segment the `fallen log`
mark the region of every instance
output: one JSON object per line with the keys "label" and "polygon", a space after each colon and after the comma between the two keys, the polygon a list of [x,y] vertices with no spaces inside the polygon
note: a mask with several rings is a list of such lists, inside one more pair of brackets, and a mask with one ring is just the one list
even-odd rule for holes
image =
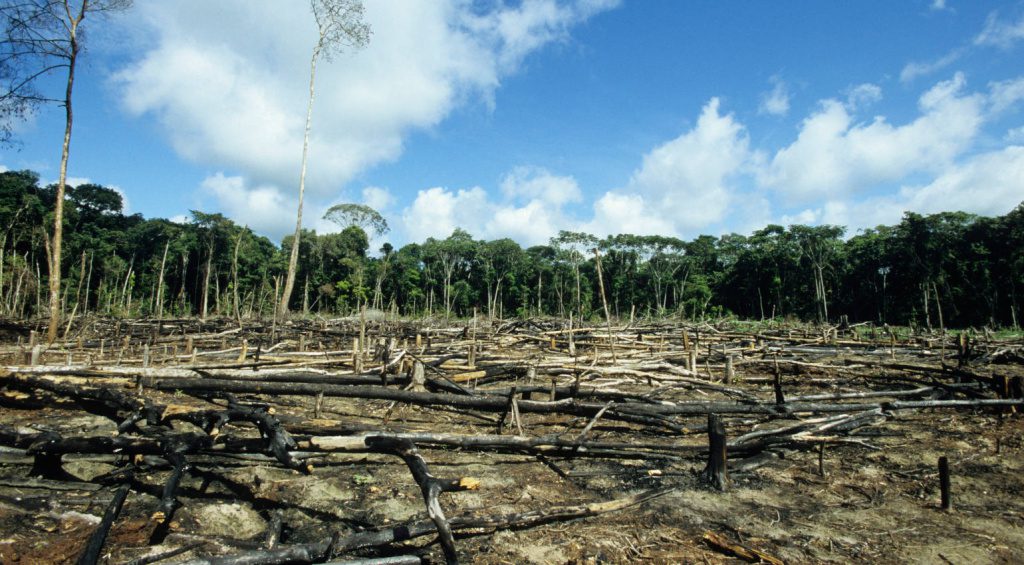
{"label": "fallen log", "polygon": [[[764,403],[712,402],[689,402],[665,403],[657,405],[636,403],[615,403],[604,417],[628,420],[632,416],[664,417],[705,415],[712,412],[723,414],[780,414],[855,411],[874,409],[893,410],[923,408],[974,408],[1016,406],[1024,405],[1024,399],[972,399],[957,400],[888,401],[871,403],[843,403],[827,404],[803,402]],[[164,382],[159,380],[151,380],[143,384],[159,390],[174,390],[204,392],[241,392],[272,395],[314,395],[322,392],[327,396],[397,401],[426,406],[444,406],[493,412],[501,412],[507,408],[507,399],[484,396],[460,396],[449,394],[426,393],[367,386],[312,386],[305,384],[273,383],[258,383],[196,379],[187,381]],[[551,402],[523,400],[518,403],[520,411],[536,413],[558,413],[591,417],[603,408],[604,404],[579,402],[570,399]]]}
{"label": "fallen log", "polygon": [[[280,547],[276,550],[257,550],[233,555],[201,557],[187,561],[180,565],[275,565],[283,563],[300,562],[312,563],[324,561],[356,550],[377,547],[383,547],[434,533],[434,523],[428,519],[405,523],[379,530],[343,535],[339,532],[328,538],[315,542]],[[580,519],[617,511],[644,503],[673,492],[676,488],[670,488],[644,492],[609,501],[579,505],[557,506],[514,514],[492,515],[466,514],[450,518],[449,523],[453,530],[463,536],[479,535],[502,529],[522,529],[550,523]]]}

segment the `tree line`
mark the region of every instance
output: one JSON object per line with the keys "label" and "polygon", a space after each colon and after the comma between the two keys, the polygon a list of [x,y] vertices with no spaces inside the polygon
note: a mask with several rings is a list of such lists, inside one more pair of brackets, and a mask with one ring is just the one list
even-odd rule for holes
{"label": "tree line", "polygon": [[[984,217],[956,211],[927,215],[907,213],[898,225],[871,228],[848,238],[840,226],[770,225],[749,235],[700,236],[687,242],[673,237],[620,234],[601,238],[585,233],[562,231],[547,244],[524,248],[511,239],[477,240],[465,230],[396,248],[387,243],[371,254],[369,236],[387,232],[386,222],[374,210],[358,205],[337,205],[327,215],[343,229],[337,233],[301,232],[294,292],[287,305],[291,311],[328,316],[351,314],[365,307],[411,316],[467,316],[477,312],[495,317],[574,316],[585,319],[603,316],[600,282],[612,317],[664,316],[693,320],[732,315],[747,319],[788,318],[820,322],[861,321],[928,327],[1019,326],[1024,270],[1024,207],[1024,203],[1002,217]],[[279,316],[294,234],[277,244],[222,215],[197,211],[184,223],[125,214],[119,192],[93,183],[67,187],[63,213],[64,243],[60,291],[63,321],[90,314],[132,317],[224,317],[256,319]],[[0,315],[23,319],[47,315],[52,245],[47,228],[55,216],[57,186],[40,186],[38,174],[29,171],[0,172]]]}

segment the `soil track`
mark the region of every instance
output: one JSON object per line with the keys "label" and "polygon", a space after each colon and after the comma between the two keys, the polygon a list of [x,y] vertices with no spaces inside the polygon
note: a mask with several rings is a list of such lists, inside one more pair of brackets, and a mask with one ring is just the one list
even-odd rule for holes
{"label": "soil track", "polygon": [[[1021,343],[983,336],[899,335],[864,330],[659,324],[571,329],[558,321],[470,322],[448,327],[427,322],[343,320],[236,326],[187,320],[126,322],[93,320],[53,348],[36,346],[27,332],[11,332],[0,361],[0,563],[57,563],[78,561],[119,489],[129,487],[97,560],[112,563],[285,562],[283,551],[307,551],[312,560],[446,561],[436,528],[451,527],[456,559],[466,563],[892,562],[1011,563],[1024,553],[1024,426],[1019,415],[1023,374]],[[729,442],[729,481],[723,493],[706,481],[708,412],[722,416]],[[950,461],[953,509],[940,510],[938,457]],[[447,492],[440,495],[441,520],[428,514],[423,494],[430,483]],[[417,454],[428,475],[415,471]]]}

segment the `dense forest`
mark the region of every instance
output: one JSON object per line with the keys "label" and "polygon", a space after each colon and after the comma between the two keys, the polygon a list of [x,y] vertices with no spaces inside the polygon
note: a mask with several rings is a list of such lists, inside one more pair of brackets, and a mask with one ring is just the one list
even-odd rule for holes
{"label": "dense forest", "polygon": [[[955,211],[923,216],[908,212],[897,226],[878,226],[848,238],[842,226],[770,225],[749,235],[700,236],[690,241],[658,236],[613,235],[603,239],[587,234],[564,231],[545,245],[523,248],[510,238],[484,242],[459,229],[448,237],[371,251],[367,233],[358,225],[349,225],[337,233],[303,232],[293,311],[326,315],[350,314],[363,306],[410,315],[468,316],[474,311],[498,317],[552,315],[603,316],[600,280],[612,317],[671,316],[692,319],[728,315],[749,319],[789,318],[813,321],[861,321],[933,327],[1019,326],[1024,273],[1024,203],[1003,217],[990,218]],[[193,211],[187,224],[124,214],[120,193],[92,183],[67,189],[62,293],[65,319],[95,313],[118,316],[272,318],[285,274],[292,235],[278,245],[221,215]],[[30,171],[0,172],[0,307],[4,316],[22,318],[46,315],[49,237],[43,226],[52,221],[55,186],[40,187],[38,175]]]}

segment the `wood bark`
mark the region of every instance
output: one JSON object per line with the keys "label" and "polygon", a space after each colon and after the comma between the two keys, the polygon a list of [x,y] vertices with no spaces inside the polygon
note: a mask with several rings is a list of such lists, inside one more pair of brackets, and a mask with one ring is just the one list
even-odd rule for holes
{"label": "wood bark", "polygon": [[68,72],[64,99],[65,115],[65,130],[63,139],[54,211],[54,224],[49,267],[49,317],[47,339],[50,344],[56,340],[61,320],[61,259],[63,235],[63,212],[66,187],[68,161],[73,121],[72,97],[77,61],[80,47],[77,34],[78,28],[86,14],[86,2],[83,1],[80,12],[74,16],[68,11],[68,21],[64,23],[68,32],[69,47],[67,56]]}

